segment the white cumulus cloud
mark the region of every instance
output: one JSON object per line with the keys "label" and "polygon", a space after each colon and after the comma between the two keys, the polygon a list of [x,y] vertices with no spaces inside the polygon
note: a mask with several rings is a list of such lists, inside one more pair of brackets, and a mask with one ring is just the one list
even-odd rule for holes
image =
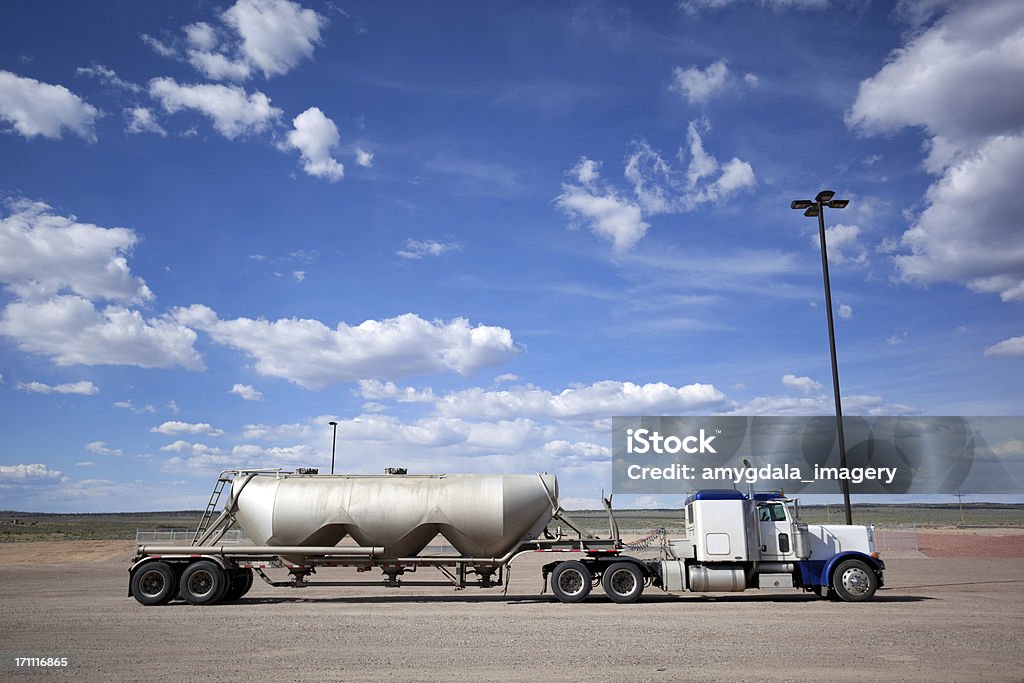
{"label": "white cumulus cloud", "polygon": [[151,109],[144,107],[134,107],[125,109],[124,114],[127,125],[127,131],[134,134],[147,133],[145,132],[154,133],[166,138],[167,133],[157,120]]}
{"label": "white cumulus cloud", "polygon": [[118,457],[123,456],[123,451],[120,449],[113,449],[108,446],[107,442],[101,441],[95,441],[86,444],[85,448],[90,452],[99,455],[105,455]]}
{"label": "white cumulus cloud", "polygon": [[250,65],[244,61],[235,61],[225,55],[220,53],[191,49],[188,53],[190,64],[208,78],[215,80],[229,80],[242,81],[248,79],[251,74]]}
{"label": "white cumulus cloud", "polygon": [[567,420],[594,419],[633,414],[677,414],[697,410],[706,410],[726,405],[726,396],[713,385],[697,383],[676,387],[662,382],[640,385],[629,382],[606,380],[583,386],[567,388],[557,394],[546,390],[530,386],[521,386],[495,391],[473,388],[444,395],[436,400],[437,412],[442,415],[493,418],[518,416],[554,418]]}
{"label": "white cumulus cloud", "polygon": [[232,139],[264,131],[284,113],[272,105],[268,96],[258,90],[249,95],[242,87],[216,84],[179,84],[172,78],[153,78],[149,84],[149,94],[169,113],[175,113],[184,109],[194,110],[208,117],[217,131],[226,138]]}
{"label": "white cumulus cloud", "polygon": [[359,380],[359,394],[363,399],[378,400],[386,399],[401,402],[423,402],[428,403],[436,400],[431,388],[421,391],[411,387],[400,388],[392,382],[382,382],[378,380]]}
{"label": "white cumulus cloud", "polygon": [[[315,48],[321,41],[321,31],[327,24],[326,18],[315,11],[290,0],[240,0],[219,15],[219,25],[215,26],[207,22],[198,22],[184,26],[185,44],[184,51],[190,64],[206,77],[215,80],[243,81],[260,72],[266,78],[287,73],[304,60],[312,58]],[[144,40],[160,54],[175,58],[179,51],[145,35]]]}
{"label": "white cumulus cloud", "polygon": [[240,54],[267,78],[276,75],[282,75],[294,68],[303,60],[311,58],[316,45],[321,41],[320,31],[326,24],[326,19],[315,11],[288,0],[240,0],[223,13],[222,20],[236,31],[241,41]]}
{"label": "white cumulus cloud", "polygon": [[930,25],[909,33],[906,45],[893,52],[884,68],[860,84],[858,96],[847,116],[847,124],[865,134],[885,134],[909,127],[921,128],[927,137],[926,169],[937,177],[924,196],[924,207],[899,241],[900,252],[893,256],[901,280],[914,283],[956,281],[978,292],[999,294],[1004,301],[1024,301],[1024,237],[1019,216],[1024,215],[1024,195],[1018,189],[1024,171],[1024,5],[1016,0],[998,0],[990,2],[950,3],[946,12]]}
{"label": "white cumulus cloud", "polygon": [[[689,161],[685,174],[674,168],[644,141],[635,142],[633,153],[627,159],[624,175],[633,185],[634,193],[645,212],[650,215],[691,211],[703,204],[726,200],[738,191],[753,188],[756,184],[756,178],[750,163],[734,158],[723,165],[705,150],[698,121],[689,122],[687,130]],[[676,155],[681,159],[686,157],[682,149]]]}
{"label": "white cumulus cloud", "polygon": [[190,423],[179,421],[167,421],[159,425],[150,429],[151,432],[169,435],[203,435],[218,436],[223,435],[223,431],[213,427],[208,423]]}
{"label": "white cumulus cloud", "polygon": [[484,325],[471,326],[466,319],[458,318],[448,321],[427,321],[412,313],[383,320],[368,320],[356,325],[340,323],[332,329],[317,320],[292,318],[273,321],[245,318],[221,321],[214,311],[201,305],[175,309],[174,317],[180,323],[206,332],[217,343],[240,350],[254,359],[256,371],[263,375],[283,378],[307,388],[318,389],[338,382],[377,377],[387,379],[453,371],[464,375],[505,362],[518,353],[510,331],[504,328]]}
{"label": "white cumulus cloud", "polygon": [[198,22],[186,26],[182,29],[186,35],[186,39],[190,47],[195,50],[203,50],[207,51],[212,50],[216,47],[219,41],[214,28],[208,22]]}
{"label": "white cumulus cloud", "polygon": [[361,148],[356,148],[356,164],[359,166],[368,168],[373,166],[374,154],[372,151]]}
{"label": "white cumulus cloud", "polygon": [[239,383],[233,386],[229,393],[235,394],[248,401],[255,401],[257,402],[265,400],[263,394],[251,385],[244,385]]}
{"label": "white cumulus cloud", "polygon": [[198,370],[203,368],[203,362],[193,346],[197,336],[194,331],[167,317],[144,319],[140,312],[112,305],[98,311],[93,303],[78,296],[64,295],[39,303],[17,301],[9,304],[0,317],[0,334],[11,337],[22,351],[50,356],[57,365],[131,365],[147,368],[163,368],[177,366]]}
{"label": "white cumulus cloud", "polygon": [[63,476],[61,471],[50,468],[44,464],[36,463],[32,464],[0,465],[0,484],[21,483],[33,481],[39,482],[48,481],[59,481]]}
{"label": "white cumulus cloud", "polygon": [[704,69],[694,66],[685,68],[677,67],[673,70],[673,82],[669,88],[682,93],[691,104],[705,102],[714,94],[719,91],[725,86],[729,73],[728,66],[724,60],[720,60],[713,63]]}
{"label": "white cumulus cloud", "polygon": [[614,250],[621,252],[630,250],[645,234],[650,225],[643,220],[643,213],[639,204],[621,196],[611,185],[600,182],[599,163],[583,156],[569,173],[580,183],[563,182],[562,193],[555,200],[556,205],[571,218],[583,220],[597,236],[612,242]]}
{"label": "white cumulus cloud", "polygon": [[[850,265],[859,267],[868,265],[867,250],[860,240],[861,229],[855,225],[837,224],[831,227],[826,228],[826,241],[829,263],[837,265]],[[820,235],[815,231],[811,240],[816,248],[820,249]]]}
{"label": "white cumulus cloud", "polygon": [[984,352],[986,356],[1024,356],[1024,336],[1017,336],[1002,341],[986,348]]}
{"label": "white cumulus cloud", "polygon": [[18,389],[34,393],[48,394],[52,393],[61,394],[92,395],[99,393],[99,388],[90,381],[81,381],[73,383],[67,383],[55,385],[50,385],[36,381],[18,384]]}
{"label": "white cumulus cloud", "polygon": [[844,303],[839,305],[838,310],[838,314],[840,318],[845,319],[850,319],[853,315],[853,311],[852,307]]}
{"label": "white cumulus cloud", "polygon": [[544,445],[544,451],[548,456],[563,461],[585,460],[602,461],[607,461],[611,459],[612,452],[610,447],[584,441],[572,442],[562,439],[549,442]]}
{"label": "white cumulus cloud", "polygon": [[807,394],[823,390],[823,385],[806,376],[796,376],[792,374],[787,374],[782,377],[782,383],[784,387],[796,389]]}
{"label": "white cumulus cloud", "polygon": [[44,83],[31,78],[22,77],[5,70],[0,70],[0,119],[11,125],[17,133],[28,139],[38,136],[59,140],[66,129],[88,141],[95,141],[94,123],[100,112],[63,86]]}
{"label": "white cumulus cloud", "polygon": [[106,228],[78,221],[74,216],[59,216],[46,204],[21,200],[8,204],[9,214],[0,219],[0,280],[21,299],[38,300],[69,290],[85,297],[135,302],[150,301],[153,295],[142,279],[132,275],[126,259],[139,240],[133,230],[125,228]]}
{"label": "white cumulus cloud", "polygon": [[675,168],[644,140],[634,142],[634,150],[627,159],[624,170],[625,179],[632,185],[632,197],[602,179],[600,172],[601,163],[583,156],[567,174],[571,180],[563,183],[562,192],[555,200],[555,205],[572,218],[584,221],[595,234],[612,242],[615,251],[622,254],[632,249],[651,226],[645,219],[660,214],[674,214],[692,211],[702,205],[724,201],[736,193],[756,186],[756,177],[750,163],[735,157],[723,165],[716,158],[705,151],[697,121],[689,123],[687,149],[678,151],[677,158],[689,159],[686,171]]}
{"label": "white cumulus cloud", "polygon": [[331,182],[337,182],[344,177],[344,166],[331,156],[332,149],[337,146],[340,138],[336,125],[318,107],[311,107],[294,118],[293,129],[287,135],[288,146],[299,151],[302,157],[304,171],[309,175],[326,179]]}

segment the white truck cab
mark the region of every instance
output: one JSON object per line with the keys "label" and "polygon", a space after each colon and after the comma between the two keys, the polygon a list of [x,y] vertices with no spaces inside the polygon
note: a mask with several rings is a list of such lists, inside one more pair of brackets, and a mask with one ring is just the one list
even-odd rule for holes
{"label": "white truck cab", "polygon": [[794,588],[812,591],[821,596],[833,595],[845,601],[867,601],[883,583],[884,565],[875,549],[871,527],[855,525],[807,525],[798,521],[798,502],[775,492],[744,494],[740,491],[711,489],[697,492],[688,497],[685,504],[685,536],[668,540],[666,556],[661,562],[662,589],[670,591],[740,591],[750,588]]}

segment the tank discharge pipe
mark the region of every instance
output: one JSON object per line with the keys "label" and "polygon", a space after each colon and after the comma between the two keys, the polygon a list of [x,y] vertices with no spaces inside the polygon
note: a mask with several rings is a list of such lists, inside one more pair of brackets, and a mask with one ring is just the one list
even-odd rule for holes
{"label": "tank discharge pipe", "polygon": [[365,547],[349,546],[340,547],[334,546],[255,546],[221,545],[219,546],[139,546],[138,551],[140,555],[217,555],[230,554],[234,555],[257,554],[266,554],[304,556],[345,556],[372,557],[384,555],[384,548],[380,546]]}

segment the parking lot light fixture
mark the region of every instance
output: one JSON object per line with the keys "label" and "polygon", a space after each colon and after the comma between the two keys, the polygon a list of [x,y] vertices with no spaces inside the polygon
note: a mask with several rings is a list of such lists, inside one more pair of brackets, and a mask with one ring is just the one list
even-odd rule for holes
{"label": "parking lot light fixture", "polygon": [[[835,335],[833,311],[828,264],[824,215],[825,206],[832,209],[844,209],[850,200],[842,199],[834,199],[835,192],[831,190],[821,190],[813,200],[803,199],[791,201],[791,208],[795,210],[805,210],[804,215],[808,217],[816,217],[818,222],[829,338],[837,432],[841,467],[846,471],[847,465],[846,450],[843,423]],[[845,522],[848,526],[853,523],[848,480],[842,478],[841,483],[844,502]]]}

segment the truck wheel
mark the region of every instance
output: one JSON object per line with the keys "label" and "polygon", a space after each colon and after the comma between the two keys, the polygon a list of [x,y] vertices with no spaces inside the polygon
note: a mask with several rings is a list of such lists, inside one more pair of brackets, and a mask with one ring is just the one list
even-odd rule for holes
{"label": "truck wheel", "polygon": [[239,599],[248,593],[253,585],[254,581],[254,572],[250,569],[243,569],[243,574],[244,586],[238,596]]}
{"label": "truck wheel", "polygon": [[583,601],[591,591],[592,583],[592,575],[585,565],[578,561],[566,561],[557,565],[551,575],[552,591],[559,600],[565,603],[573,603]]}
{"label": "truck wheel", "polygon": [[131,578],[131,593],[140,604],[148,606],[168,604],[177,594],[178,588],[175,574],[169,565],[163,562],[151,562],[140,567]]}
{"label": "truck wheel", "polygon": [[218,602],[224,595],[228,588],[229,582],[227,573],[219,566],[213,562],[206,560],[202,560],[188,566],[182,574],[180,582],[180,590],[183,599],[193,605],[208,605]]}
{"label": "truck wheel", "polygon": [[644,576],[638,567],[630,562],[619,562],[613,564],[604,571],[602,581],[605,592],[612,601],[623,604],[638,601],[644,587]]}
{"label": "truck wheel", "polygon": [[871,599],[877,590],[878,584],[877,577],[874,571],[863,562],[856,559],[850,559],[840,563],[833,572],[832,582],[834,591],[840,599],[847,602],[864,601]]}
{"label": "truck wheel", "polygon": [[231,601],[239,599],[247,593],[253,584],[253,573],[251,569],[245,568],[240,568],[229,572],[230,584],[222,599],[224,601]]}

